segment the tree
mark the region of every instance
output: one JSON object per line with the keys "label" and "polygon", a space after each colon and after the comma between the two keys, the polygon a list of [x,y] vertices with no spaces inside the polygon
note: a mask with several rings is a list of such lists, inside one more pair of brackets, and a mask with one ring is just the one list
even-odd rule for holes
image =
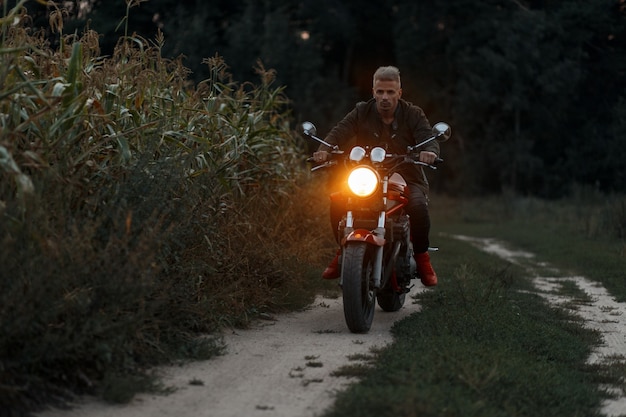
{"label": "tree", "polygon": [[[398,61],[416,77],[408,80],[424,98],[427,107],[434,103],[443,104],[456,125],[456,136],[463,139],[468,165],[463,176],[472,179],[473,187],[464,184],[465,189],[496,192],[506,188],[525,193],[559,195],[571,181],[590,182],[601,166],[587,160],[587,166],[594,169],[587,172],[578,167],[577,159],[568,149],[578,149],[577,143],[593,147],[582,132],[593,137],[610,135],[602,126],[610,126],[606,119],[620,95],[602,85],[614,84],[619,77],[619,66],[606,47],[606,40],[610,33],[615,33],[616,14],[610,7],[616,3],[611,0],[592,2],[577,0],[558,2],[487,1],[478,3],[466,0],[436,1],[427,5],[408,1],[400,3],[398,15],[406,17],[397,27]],[[608,78],[591,69],[600,66]],[[594,107],[581,106],[586,100],[593,100]]]}
{"label": "tree", "polygon": [[[256,62],[276,70],[276,84],[283,85],[292,101],[294,121],[315,120],[322,135],[358,101],[371,97],[371,75],[378,65],[396,65],[401,69],[405,98],[423,107],[431,119],[451,121],[455,138],[445,147],[448,158],[442,172],[459,180],[453,187],[474,192],[498,192],[504,189],[542,195],[560,195],[574,182],[597,184],[604,190],[626,191],[621,161],[606,157],[606,150],[621,149],[615,132],[621,132],[622,105],[626,89],[626,0],[617,0],[437,0],[395,0],[389,3],[323,0],[146,0],[90,0],[91,9],[87,15],[72,14],[75,29],[88,24],[101,35],[102,50],[107,55],[125,32],[153,40],[159,29],[165,34],[164,57],[185,56],[184,64],[191,69],[195,83],[209,76],[203,60],[216,54],[225,57],[235,80],[243,83],[256,81]],[[452,167],[462,167],[463,172],[453,172]],[[69,22],[65,33],[73,31]]]}

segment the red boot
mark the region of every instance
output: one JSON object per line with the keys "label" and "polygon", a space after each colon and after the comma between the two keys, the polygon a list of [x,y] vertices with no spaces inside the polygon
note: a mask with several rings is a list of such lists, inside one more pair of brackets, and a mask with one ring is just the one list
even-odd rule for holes
{"label": "red boot", "polygon": [[414,258],[416,262],[417,266],[417,271],[423,285],[428,287],[437,285],[437,277],[435,271],[434,271],[430,262],[430,258],[428,252],[423,252],[425,253],[414,254]]}
{"label": "red boot", "polygon": [[340,253],[341,255],[341,250],[338,250],[336,254],[336,255],[328,266],[323,272],[322,277],[324,279],[334,279],[339,278],[340,274],[339,259]]}

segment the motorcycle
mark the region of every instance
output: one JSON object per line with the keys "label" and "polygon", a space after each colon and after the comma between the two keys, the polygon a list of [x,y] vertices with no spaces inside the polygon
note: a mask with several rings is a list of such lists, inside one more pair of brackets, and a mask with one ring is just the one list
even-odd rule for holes
{"label": "motorcycle", "polygon": [[[441,142],[448,140],[451,134],[450,126],[442,121],[434,125],[431,137],[416,145],[407,147],[406,154],[388,154],[383,147],[353,147],[347,155],[335,145],[330,144],[316,136],[316,126],[310,122],[304,122],[301,126],[304,135],[331,148],[330,158],[322,164],[314,166],[311,171],[332,167],[343,163],[347,171],[346,187],[341,197],[346,200],[346,212],[338,226],[341,248],[340,262],[341,268],[339,283],[342,290],[344,315],[349,330],[354,333],[367,333],[371,327],[377,302],[381,309],[388,312],[398,311],[404,304],[406,295],[410,290],[410,279],[418,278],[411,239],[409,218],[403,208],[409,203],[405,192],[406,182],[397,171],[404,164],[420,165],[433,169],[437,167],[419,161],[417,149],[434,140]],[[439,158],[436,163],[443,161]]]}

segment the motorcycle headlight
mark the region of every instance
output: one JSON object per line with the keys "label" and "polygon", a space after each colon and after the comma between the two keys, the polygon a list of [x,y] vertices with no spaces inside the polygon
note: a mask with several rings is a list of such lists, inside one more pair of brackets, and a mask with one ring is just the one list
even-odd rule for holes
{"label": "motorcycle headlight", "polygon": [[362,166],[363,167],[358,167],[352,170],[348,177],[348,186],[355,195],[362,198],[371,196],[378,189],[379,179],[377,173],[373,170],[371,168]]}

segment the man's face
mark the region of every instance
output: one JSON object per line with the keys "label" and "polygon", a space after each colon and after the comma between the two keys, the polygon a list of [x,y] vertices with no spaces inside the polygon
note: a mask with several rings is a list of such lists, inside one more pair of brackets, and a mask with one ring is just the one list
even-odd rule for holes
{"label": "man's face", "polygon": [[402,93],[399,82],[395,81],[388,81],[376,80],[373,89],[373,93],[379,113],[384,116],[390,116],[394,114],[397,105]]}

